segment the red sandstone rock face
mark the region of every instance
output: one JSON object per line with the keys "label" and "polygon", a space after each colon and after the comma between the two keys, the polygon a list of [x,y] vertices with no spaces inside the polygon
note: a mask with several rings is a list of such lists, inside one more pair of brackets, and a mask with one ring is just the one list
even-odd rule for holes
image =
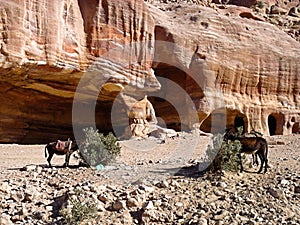
{"label": "red sandstone rock face", "polygon": [[[274,26],[267,23],[243,18],[238,15],[230,14],[228,17],[227,10],[218,9],[217,11],[200,7],[187,7],[178,8],[168,13],[169,18],[165,28],[172,37],[172,39],[177,45],[197,49],[198,65],[199,70],[206,76],[216,76],[216,83],[206,84],[207,88],[218,89],[222,91],[226,108],[228,125],[233,125],[235,120],[242,120],[247,129],[256,129],[268,134],[273,122],[267,122],[274,118],[277,123],[271,132],[278,133],[288,133],[292,131],[293,121],[298,120],[299,94],[298,87],[299,83],[298,78],[299,43]],[[192,61],[192,57],[177,57],[183,69],[186,62]],[[202,129],[209,132],[210,121],[204,121]],[[198,111],[204,112],[203,107],[200,103]],[[207,68],[201,67],[206,64]]]}
{"label": "red sandstone rock face", "polygon": [[[298,130],[299,116],[299,65],[300,49],[299,43],[277,28],[256,16],[249,16],[249,10],[237,7],[217,8],[213,9],[194,5],[183,5],[179,7],[170,7],[167,12],[159,10],[141,1],[104,1],[91,0],[85,1],[11,1],[3,3],[0,8],[1,23],[0,52],[0,142],[27,142],[37,143],[44,142],[57,138],[66,138],[72,134],[72,104],[77,85],[82,77],[87,74],[97,77],[97,82],[88,83],[86,93],[94,93],[98,99],[96,106],[96,121],[100,131],[108,131],[112,129],[110,112],[113,101],[120,91],[124,94],[138,98],[147,92],[157,114],[169,127],[177,129],[190,129],[196,121],[204,132],[211,131],[212,123],[221,124],[225,121],[227,126],[243,124],[247,130],[254,128],[266,134],[288,133]],[[120,124],[126,128],[129,119],[120,116]],[[124,109],[120,109],[120,115],[126,114],[126,97],[121,97],[125,103]],[[98,80],[108,81],[97,95],[100,89]],[[173,101],[176,107],[172,107],[170,102],[162,100],[162,96]],[[176,89],[181,89],[188,93],[189,99]],[[78,122],[83,127],[88,125],[84,119]],[[174,81],[176,85],[174,90],[168,80]],[[201,121],[195,119],[195,109]],[[195,105],[192,109],[190,99]],[[214,116],[213,112],[217,112],[218,118]],[[161,92],[152,92],[160,88]],[[227,112],[227,118],[222,114]]]}
{"label": "red sandstone rock face", "polygon": [[[106,75],[114,74],[112,82],[124,85],[133,85],[143,89],[145,84],[153,89],[159,88],[159,84],[150,72],[152,47],[154,40],[153,32],[154,28],[154,21],[142,1],[99,1],[95,0],[83,1],[43,1],[28,0],[24,1],[9,1],[1,2],[0,11],[1,20],[0,25],[1,34],[0,39],[0,88],[0,112],[1,116],[0,141],[7,142],[44,142],[59,137],[66,137],[72,134],[72,102],[77,85],[84,72],[90,67],[97,68],[101,67],[102,71],[106,71]],[[117,46],[128,45],[138,41],[144,41],[150,44],[131,53],[131,59],[127,61],[129,53],[124,50],[110,56],[104,54],[109,50]],[[111,129],[110,121],[106,119],[106,113],[110,108],[111,103],[103,103],[97,113],[99,118],[104,118],[98,123],[103,131]],[[111,92],[118,89],[118,85],[106,85],[103,95],[110,100],[114,97]]]}

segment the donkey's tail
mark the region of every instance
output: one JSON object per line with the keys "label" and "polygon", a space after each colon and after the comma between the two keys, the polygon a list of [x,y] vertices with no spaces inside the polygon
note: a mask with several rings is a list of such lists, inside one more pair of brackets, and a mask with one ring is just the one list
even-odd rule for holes
{"label": "donkey's tail", "polygon": [[268,157],[268,143],[266,141],[266,160]]}
{"label": "donkey's tail", "polygon": [[45,159],[47,156],[47,146],[45,146]]}

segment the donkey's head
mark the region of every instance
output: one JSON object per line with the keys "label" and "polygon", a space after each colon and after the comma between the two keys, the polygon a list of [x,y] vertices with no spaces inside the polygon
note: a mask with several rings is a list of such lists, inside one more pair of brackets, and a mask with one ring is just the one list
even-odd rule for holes
{"label": "donkey's head", "polygon": [[223,139],[225,142],[229,142],[227,141],[230,140],[234,141],[236,138],[236,136],[233,130],[233,128],[228,128],[228,130],[227,128],[223,137]]}

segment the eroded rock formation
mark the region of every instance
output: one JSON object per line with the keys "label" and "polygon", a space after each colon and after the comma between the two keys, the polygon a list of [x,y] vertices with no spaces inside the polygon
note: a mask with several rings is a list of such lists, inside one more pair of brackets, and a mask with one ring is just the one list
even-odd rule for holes
{"label": "eroded rock formation", "polygon": [[[240,16],[241,9],[232,7],[215,10],[187,6],[178,8],[166,13],[170,21],[159,33],[167,32],[167,35],[156,35],[165,37],[180,46],[187,46],[195,49],[195,58],[189,56],[183,57],[183,52],[177,52],[179,64],[178,68],[184,68],[186,76],[194,77],[191,67],[184,66],[186,62],[194,62],[194,68],[208,78],[215,76],[217,82],[212,82],[202,85],[208,90],[203,90],[205,97],[209,96],[209,88],[216,90],[221,90],[224,106],[223,112],[216,106],[215,111],[216,117],[204,119],[208,114],[203,115],[204,122],[202,126],[203,131],[210,131],[213,123],[219,125],[225,118],[227,126],[236,124],[245,126],[246,130],[255,129],[267,134],[284,134],[291,133],[293,125],[298,122],[299,99],[298,82],[299,70],[298,59],[299,43],[274,26],[262,21],[244,18]],[[185,83],[185,88],[192,97],[195,93],[192,85]],[[205,106],[201,102],[196,106],[198,112],[205,113]],[[161,25],[165,18],[157,17]],[[201,100],[201,94],[199,94],[194,102]],[[208,98],[211,106],[214,101]],[[235,11],[240,12],[234,15]]]}
{"label": "eroded rock formation", "polygon": [[[52,139],[69,137],[72,133],[72,103],[76,88],[85,71],[89,70],[88,77],[100,66],[103,77],[109,76],[112,82],[106,84],[101,93],[103,101],[96,106],[97,123],[103,132],[111,129],[109,114],[112,99],[115,97],[114,93],[121,90],[124,85],[131,85],[147,91],[147,87],[156,88],[160,86],[150,72],[150,65],[153,48],[154,38],[153,34],[154,22],[142,1],[99,1],[95,0],[83,1],[30,1],[7,1],[1,2],[0,11],[1,20],[0,25],[1,34],[0,41],[0,103],[0,142],[46,142]],[[122,51],[106,53],[116,46],[130,45],[132,43],[142,41],[149,43],[148,47],[141,48],[136,43],[134,51],[128,52],[126,47]],[[92,85],[87,88],[87,92],[101,89]],[[117,58],[121,60],[113,60]]]}
{"label": "eroded rock formation", "polygon": [[149,100],[148,100],[146,95],[143,99],[135,103],[130,109],[128,114],[129,120],[129,124],[127,133],[125,135],[129,137],[146,137],[151,131],[156,129],[157,120],[155,114],[155,112],[153,106]]}
{"label": "eroded rock formation", "polygon": [[[72,121],[72,107],[74,95],[79,83],[85,87],[84,91],[80,90],[82,108],[89,108],[90,99],[96,99],[95,110],[95,119],[99,130],[103,132],[113,130],[110,112],[115,99],[123,103],[115,118],[120,118],[119,124],[125,128],[128,124],[128,118],[123,116],[126,109],[126,95],[137,99],[147,93],[156,113],[170,128],[190,130],[196,122],[202,131],[209,132],[220,130],[225,126],[243,125],[246,130],[255,129],[266,134],[286,134],[299,131],[299,94],[300,90],[299,71],[300,43],[275,26],[268,23],[269,18],[248,8],[229,5],[224,6],[205,1],[202,5],[190,4],[163,4],[159,9],[141,0],[111,1],[104,0],[74,1],[24,1],[1,2],[0,13],[1,19],[0,26],[0,142],[8,142],[39,143],[72,135],[72,122],[84,127],[89,125],[90,120],[81,119]],[[286,14],[290,19],[289,10],[285,8]],[[275,4],[268,3],[268,10]],[[281,15],[280,10],[273,15]],[[279,4],[280,9],[285,7]]]}

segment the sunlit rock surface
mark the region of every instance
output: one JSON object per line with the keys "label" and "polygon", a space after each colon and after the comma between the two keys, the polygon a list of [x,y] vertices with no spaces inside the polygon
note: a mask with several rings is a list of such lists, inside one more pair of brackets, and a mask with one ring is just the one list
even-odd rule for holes
{"label": "sunlit rock surface", "polygon": [[[58,138],[62,139],[72,136],[72,105],[78,83],[85,87],[81,96],[83,107],[88,107],[88,103],[85,99],[96,98],[95,118],[98,129],[104,133],[113,129],[110,113],[114,100],[119,101],[121,107],[113,119],[118,120],[118,126],[125,128],[128,124],[126,117],[126,95],[138,99],[147,94],[159,118],[170,128],[188,130],[198,123],[201,130],[205,132],[216,132],[227,126],[244,126],[246,131],[255,129],[266,134],[286,134],[299,131],[299,72],[300,44],[285,32],[270,23],[264,14],[254,13],[251,9],[234,5],[221,6],[213,3],[193,4],[160,4],[156,7],[147,2],[135,0],[99,1],[95,0],[81,1],[1,1],[0,12],[1,19],[0,27],[0,142],[42,143]],[[84,127],[90,125],[88,120],[74,121]],[[268,11],[276,3],[267,3]],[[288,14],[290,9],[278,4]],[[281,15],[279,11],[274,11],[274,15]]]}

